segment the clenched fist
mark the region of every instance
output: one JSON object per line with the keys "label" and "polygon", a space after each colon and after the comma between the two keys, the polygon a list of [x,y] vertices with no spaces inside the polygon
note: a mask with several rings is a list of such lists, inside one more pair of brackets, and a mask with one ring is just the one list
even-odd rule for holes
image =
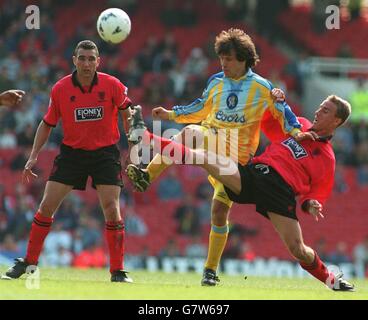
{"label": "clenched fist", "polygon": [[285,101],[285,94],[282,89],[277,88],[275,88],[271,90],[271,95],[273,99],[277,102],[281,102]]}
{"label": "clenched fist", "polygon": [[5,106],[10,107],[18,104],[22,101],[23,97],[25,94],[25,92],[21,90],[7,90],[0,94],[0,106]]}
{"label": "clenched fist", "polygon": [[170,111],[162,107],[157,107],[152,110],[152,115],[153,119],[168,120],[169,120],[169,117]]}

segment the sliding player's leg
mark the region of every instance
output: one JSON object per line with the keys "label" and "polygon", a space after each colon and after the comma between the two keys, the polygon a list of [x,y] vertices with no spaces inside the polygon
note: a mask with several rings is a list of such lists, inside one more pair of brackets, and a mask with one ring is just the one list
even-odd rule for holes
{"label": "sliding player's leg", "polygon": [[321,260],[315,250],[304,244],[301,227],[298,220],[278,214],[270,212],[267,213],[275,229],[286,246],[292,256],[298,261],[302,268],[312,275],[314,277],[331,288],[336,291],[354,291],[354,286],[352,285],[342,278],[342,273],[332,274]]}
{"label": "sliding player's leg", "polygon": [[[184,128],[179,134],[173,137],[173,141],[183,144],[190,148],[194,148],[199,147],[203,144],[203,135],[206,128],[196,125],[189,125]],[[168,158],[159,153],[157,153],[152,160],[148,165],[146,169],[141,171],[148,173],[148,177],[149,183],[145,183],[146,188],[161,175],[164,170],[171,166],[172,161]]]}

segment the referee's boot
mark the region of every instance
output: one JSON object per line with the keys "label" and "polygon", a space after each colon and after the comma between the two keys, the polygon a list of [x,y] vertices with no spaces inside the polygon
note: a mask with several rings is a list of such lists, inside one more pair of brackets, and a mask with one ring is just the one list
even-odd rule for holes
{"label": "referee's boot", "polygon": [[129,272],[122,270],[116,270],[118,271],[113,271],[111,274],[111,282],[118,282],[133,283],[133,280],[126,274]]}
{"label": "referee's boot", "polygon": [[134,145],[138,144],[142,139],[143,134],[147,128],[146,127],[143,117],[142,112],[142,107],[139,105],[132,107],[133,111],[129,119],[129,126],[128,137],[128,141]]}
{"label": "referee's boot", "polygon": [[129,179],[132,183],[137,191],[142,192],[146,191],[150,184],[150,180],[148,172],[141,169],[133,164],[129,164],[127,167],[126,172]]}
{"label": "referee's boot", "polygon": [[201,281],[201,285],[204,286],[216,286],[217,282],[220,282],[220,280],[216,274],[216,272],[215,271],[211,269],[205,268],[203,274],[202,280]]}
{"label": "referee's boot", "polygon": [[334,284],[333,284],[331,289],[334,291],[343,291],[354,292],[355,290],[355,289],[354,285],[349,283],[347,280],[343,279],[343,274],[341,271],[336,275],[334,277]]}
{"label": "referee's boot", "polygon": [[[5,279],[17,279],[26,273],[32,273],[38,268],[34,265],[29,264],[22,258],[17,258],[13,260],[15,261],[15,262],[13,266],[6,271],[5,276],[4,275],[0,278]],[[33,267],[28,269],[27,270],[28,267]]]}

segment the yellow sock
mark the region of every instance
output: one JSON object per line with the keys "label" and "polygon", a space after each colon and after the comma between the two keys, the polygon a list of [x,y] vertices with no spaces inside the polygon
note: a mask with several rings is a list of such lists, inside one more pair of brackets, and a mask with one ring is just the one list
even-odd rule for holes
{"label": "yellow sock", "polygon": [[160,154],[156,154],[152,160],[148,165],[147,168],[146,168],[150,178],[150,182],[153,182],[156,178],[160,176],[163,171],[171,165],[164,161],[164,156],[163,158]]}
{"label": "yellow sock", "polygon": [[205,264],[205,268],[206,268],[216,271],[219,265],[222,254],[226,244],[229,231],[228,223],[223,226],[218,226],[212,225],[209,237],[209,242],[208,255],[207,260]]}

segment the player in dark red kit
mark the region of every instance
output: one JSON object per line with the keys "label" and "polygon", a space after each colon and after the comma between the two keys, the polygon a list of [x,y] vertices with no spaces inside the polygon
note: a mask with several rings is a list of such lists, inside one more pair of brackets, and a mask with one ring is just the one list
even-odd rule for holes
{"label": "player in dark red kit", "polygon": [[[155,136],[147,131],[145,134],[162,145],[161,151],[170,150],[171,154],[165,155],[179,154],[184,160],[184,164],[192,164],[203,167],[207,172],[224,184],[226,193],[233,202],[256,205],[256,210],[270,220],[275,229],[293,257],[300,263],[301,267],[335,291],[354,291],[354,286],[342,278],[342,273],[332,274],[321,260],[316,252],[304,243],[300,226],[296,214],[296,196],[300,197],[303,211],[312,215],[318,221],[319,216],[323,218],[322,206],[330,194],[333,186],[335,163],[335,158],[332,146],[329,141],[332,137],[335,129],[344,123],[351,113],[350,103],[336,96],[329,96],[321,104],[316,112],[313,124],[304,118],[298,118],[302,126],[302,131],[312,133],[312,139],[297,142],[293,137],[284,135],[279,129],[272,117],[264,119],[262,129],[272,142],[267,148],[264,153],[252,160],[250,164],[243,166],[221,156],[204,150],[193,150],[175,142]],[[143,128],[139,112],[135,112],[132,118],[132,127]],[[129,176],[137,177],[141,172],[135,165],[129,165],[127,171]],[[274,88],[273,95],[282,97],[283,93]]]}
{"label": "player in dark red kit", "polygon": [[131,102],[127,95],[127,88],[116,78],[107,74],[96,72],[100,62],[98,48],[92,41],[86,40],[79,42],[74,51],[73,62],[77,70],[58,81],[52,89],[48,111],[39,125],[35,137],[32,151],[23,171],[23,181],[28,182],[37,176],[32,170],[36,163],[40,150],[48,139],[52,128],[61,120],[64,136],[60,150],[60,154],[55,158],[53,168],[46,185],[42,201],[36,213],[32,224],[26,257],[16,259],[15,265],[6,272],[6,276],[10,278],[18,278],[25,273],[28,265],[37,265],[44,241],[50,230],[55,212],[67,194],[73,189],[84,190],[88,176],[91,176],[93,185],[96,189],[105,218],[105,234],[110,256],[111,282],[132,282],[123,269],[124,243],[124,225],[120,214],[119,197],[123,185],[121,171],[120,153],[116,145],[120,137],[118,126],[118,113],[122,116],[126,130],[127,119],[130,114],[129,109]]}

